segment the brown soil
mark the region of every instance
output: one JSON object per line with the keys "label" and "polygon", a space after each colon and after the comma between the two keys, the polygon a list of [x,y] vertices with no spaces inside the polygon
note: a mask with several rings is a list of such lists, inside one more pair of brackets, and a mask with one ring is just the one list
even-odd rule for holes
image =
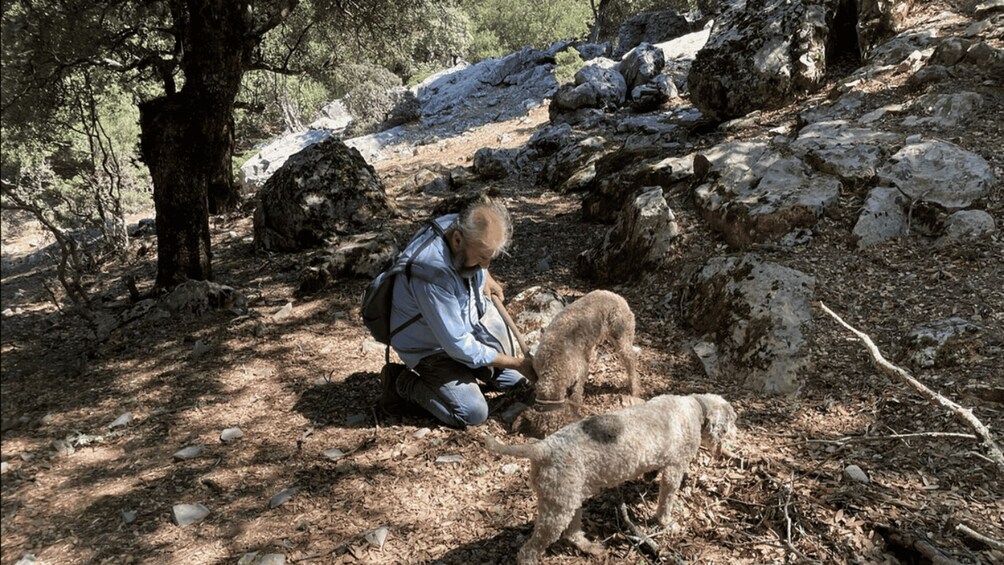
{"label": "brown soil", "polygon": [[[253,253],[249,217],[214,219],[214,267],[219,282],[244,290],[251,298],[250,318],[219,311],[198,319],[126,325],[101,343],[89,338],[81,320],[57,312],[41,282],[52,276],[52,265],[5,269],[2,288],[3,307],[21,309],[2,321],[2,458],[9,466],[2,479],[2,562],[11,563],[30,552],[46,563],[235,563],[247,552],[281,553],[289,563],[506,563],[532,530],[535,508],[526,461],[493,455],[481,448],[480,437],[486,432],[512,442],[497,414],[513,400],[492,393],[493,416],[484,427],[457,432],[421,418],[386,418],[373,411],[384,351],[365,347],[368,337],[358,318],[358,299],[366,280],[346,280],[306,300],[293,299],[303,257]],[[972,434],[956,417],[872,368],[861,344],[818,309],[810,344],[814,361],[797,395],[766,398],[728,378],[711,383],[688,347],[694,337],[682,323],[679,283],[708,257],[730,252],[698,216],[683,190],[667,194],[683,234],[670,268],[616,288],[636,310],[645,395],[717,392],[732,401],[741,419],[732,459],[700,455],[684,484],[671,529],[654,537],[665,563],[921,563],[916,550],[902,550],[885,538],[937,549],[963,563],[1001,563],[1004,555],[957,532],[960,523],[997,540],[1004,539],[1004,486],[976,440],[933,433]],[[857,252],[848,240],[864,191],[848,191],[836,215],[822,220],[808,246],[755,248],[762,257],[814,275],[816,297],[872,337],[888,359],[896,361],[903,337],[917,325],[957,314],[984,327],[980,340],[955,366],[914,373],[927,385],[969,408],[998,435],[1004,427],[1004,405],[990,391],[1003,389],[1004,261],[1000,237],[938,251],[920,236]],[[498,183],[515,216],[515,244],[492,268],[510,295],[539,284],[575,297],[595,287],[574,275],[575,256],[598,241],[605,227],[581,222],[577,197],[511,183]],[[406,214],[394,228],[403,239],[438,201],[407,188],[409,178],[424,167],[466,165],[480,146],[521,145],[548,116],[540,108],[526,119],[494,125],[377,167]],[[642,563],[658,561],[633,543],[616,509],[625,502],[634,522],[649,530],[658,482],[651,475],[599,494],[585,505],[586,534],[608,545],[606,557],[591,558],[559,544],[544,563]],[[108,266],[91,281],[101,307],[111,312],[125,305],[124,275],[135,275],[144,291],[155,277],[153,237],[135,239],[132,260]],[[950,139],[1004,170],[1004,95],[973,81],[989,95],[984,117]],[[587,408],[596,413],[616,406],[623,387],[616,361],[603,356],[586,386]],[[177,527],[170,510],[177,503],[202,503],[212,512],[197,525]],[[999,183],[986,204],[999,223],[1004,219],[1004,191]],[[191,443],[207,446],[198,459],[175,463],[172,453]],[[767,128],[794,120],[794,106],[761,117]],[[291,485],[301,487],[289,502],[270,510],[269,498]],[[852,463],[868,473],[871,484],[858,484],[841,476]],[[382,550],[367,543],[363,535],[381,526],[389,529]],[[51,443],[69,437],[79,442],[73,454],[55,455]],[[238,425],[246,435],[233,444],[220,443],[220,431]],[[121,431],[110,431],[107,424],[128,410],[135,420]],[[7,258],[23,253],[23,240],[3,242]],[[271,316],[290,300],[293,314],[280,320]],[[320,455],[332,447],[347,453],[336,462]],[[190,352],[200,339],[210,350],[195,359]],[[553,268],[541,273],[533,267],[548,255]],[[436,463],[442,455],[462,455],[460,462]],[[137,512],[135,523],[123,524],[123,511]],[[891,440],[893,434],[930,434]]]}

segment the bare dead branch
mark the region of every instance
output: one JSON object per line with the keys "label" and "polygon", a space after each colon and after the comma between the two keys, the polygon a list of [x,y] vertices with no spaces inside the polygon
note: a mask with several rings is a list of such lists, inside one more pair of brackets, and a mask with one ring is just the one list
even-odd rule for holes
{"label": "bare dead branch", "polygon": [[917,432],[919,433],[895,434],[883,436],[847,436],[835,439],[810,439],[804,440],[808,443],[821,443],[842,445],[848,443],[910,439],[923,438],[948,438],[977,439],[977,435],[948,432]]}
{"label": "bare dead branch", "polygon": [[960,565],[960,562],[950,557],[944,552],[934,545],[922,534],[916,534],[898,530],[884,524],[877,524],[873,527],[885,540],[887,544],[898,548],[902,551],[906,551],[916,554],[917,558],[921,557],[924,559],[917,559],[934,565]]}
{"label": "bare dead branch", "polygon": [[956,531],[977,542],[983,545],[996,550],[1004,552],[1004,542],[998,540],[977,532],[965,524],[960,523],[955,526]]}
{"label": "bare dead branch", "polygon": [[982,444],[991,460],[997,465],[998,474],[1004,472],[1004,453],[994,440],[990,430],[973,415],[972,411],[961,406],[927,387],[918,381],[905,370],[890,363],[883,357],[877,347],[868,335],[851,326],[820,301],[819,306],[839,323],[854,334],[863,342],[871,356],[874,366],[881,372],[894,379],[904,382],[927,398],[948,409],[973,429],[982,440]]}
{"label": "bare dead branch", "polygon": [[623,520],[629,529],[634,540],[648,549],[651,554],[657,558],[660,554],[660,550],[658,546],[650,536],[646,534],[630,519],[627,508],[626,503],[621,503],[620,508],[620,512]]}

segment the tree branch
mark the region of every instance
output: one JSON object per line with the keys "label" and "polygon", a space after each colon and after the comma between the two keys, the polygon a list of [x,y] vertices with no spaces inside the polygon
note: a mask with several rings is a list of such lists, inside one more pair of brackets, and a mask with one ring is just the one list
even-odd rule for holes
{"label": "tree branch", "polygon": [[960,523],[955,526],[955,530],[969,538],[984,545],[984,546],[1004,552],[1004,542],[990,537],[977,532],[965,524]]}
{"label": "tree branch", "polygon": [[920,433],[895,434],[884,436],[847,436],[836,439],[807,439],[806,443],[825,443],[842,445],[848,443],[910,439],[925,437],[942,438],[947,437],[951,438],[972,439],[977,439],[976,435],[950,432],[918,432]]}
{"label": "tree branch", "polygon": [[973,415],[972,411],[961,406],[927,387],[918,381],[905,370],[890,363],[883,357],[877,347],[868,335],[851,326],[820,301],[819,306],[839,323],[854,334],[863,342],[870,354],[874,365],[879,371],[890,377],[904,382],[929,399],[948,409],[973,429],[982,440],[983,445],[990,458],[998,466],[998,473],[1004,472],[1004,453],[994,440],[990,430]]}
{"label": "tree branch", "polygon": [[259,38],[263,37],[267,32],[284,23],[295,8],[299,4],[299,0],[286,0],[280,4],[276,11],[269,16],[260,26],[252,30],[252,35]]}
{"label": "tree branch", "polygon": [[633,535],[636,542],[647,549],[654,557],[658,558],[660,554],[660,550],[658,546],[650,536],[646,534],[631,520],[625,503],[621,503],[620,508],[620,512],[623,520]]}

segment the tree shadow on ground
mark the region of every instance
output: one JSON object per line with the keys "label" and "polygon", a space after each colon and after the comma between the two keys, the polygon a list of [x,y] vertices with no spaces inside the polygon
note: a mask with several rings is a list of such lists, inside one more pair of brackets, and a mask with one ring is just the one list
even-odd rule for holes
{"label": "tree shadow on ground", "polygon": [[[627,529],[622,525],[618,510],[621,503],[626,504],[636,524],[650,534],[658,528],[645,523],[658,490],[657,473],[653,472],[641,478],[628,482],[587,499],[583,505],[583,529],[588,539],[604,543],[608,558],[616,562],[631,560],[631,553],[637,551],[622,534]],[[529,538],[532,533],[536,516],[535,512],[532,520],[520,526],[505,526],[492,537],[473,541],[453,549],[440,557],[423,562],[428,564],[443,563],[448,565],[474,563],[512,563],[516,553]],[[544,556],[559,556],[567,558],[579,558],[588,557],[566,541],[560,540],[547,549]],[[511,492],[507,494],[499,493],[500,497],[517,496],[525,494]],[[642,561],[640,556],[634,557]]]}

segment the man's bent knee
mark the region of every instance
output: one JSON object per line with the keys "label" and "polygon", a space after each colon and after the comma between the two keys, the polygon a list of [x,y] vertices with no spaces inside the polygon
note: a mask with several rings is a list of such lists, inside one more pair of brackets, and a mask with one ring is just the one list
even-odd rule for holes
{"label": "man's bent knee", "polygon": [[488,414],[488,408],[487,401],[482,397],[474,399],[466,399],[466,401],[458,405],[452,410],[454,418],[456,422],[456,427],[463,428],[470,426],[475,426],[483,424],[487,420]]}

